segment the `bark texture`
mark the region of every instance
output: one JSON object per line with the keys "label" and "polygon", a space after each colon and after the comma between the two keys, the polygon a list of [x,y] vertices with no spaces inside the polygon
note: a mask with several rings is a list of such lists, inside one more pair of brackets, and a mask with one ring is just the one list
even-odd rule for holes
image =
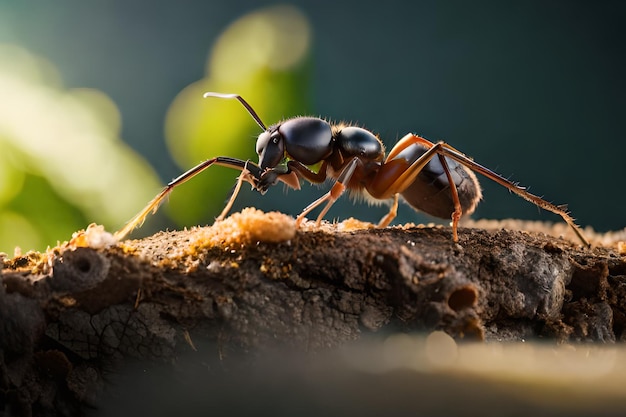
{"label": "bark texture", "polygon": [[256,213],[257,221],[157,234],[144,239],[118,243],[80,233],[70,242],[44,254],[32,253],[1,261],[0,278],[0,415],[78,415],[100,409],[108,387],[121,370],[133,366],[195,369],[211,375],[245,367],[264,355],[328,351],[369,336],[399,332],[429,332],[440,329],[457,340],[492,342],[544,339],[552,343],[623,342],[626,337],[626,260],[615,247],[584,248],[571,242],[543,235],[507,230],[459,229],[459,244],[452,242],[450,228],[413,227],[378,229],[304,228],[296,232],[289,220],[267,221],[267,215]]}

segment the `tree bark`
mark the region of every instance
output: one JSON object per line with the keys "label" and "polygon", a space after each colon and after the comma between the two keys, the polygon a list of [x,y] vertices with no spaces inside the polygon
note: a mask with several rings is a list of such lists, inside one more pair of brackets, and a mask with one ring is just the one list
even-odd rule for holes
{"label": "tree bark", "polygon": [[79,415],[93,407],[100,409],[112,377],[131,367],[177,367],[221,373],[248,366],[266,355],[328,352],[361,339],[383,334],[443,331],[458,341],[519,341],[541,339],[554,343],[621,342],[626,338],[626,261],[615,247],[584,248],[575,243],[541,234],[507,230],[459,229],[459,243],[453,243],[449,227],[404,227],[377,229],[340,225],[306,226],[296,230],[290,218],[248,211],[208,228],[159,233],[141,240],[114,242],[106,232],[92,228],[76,235],[70,242],[42,254],[32,253],[1,261],[0,278],[0,415]]}

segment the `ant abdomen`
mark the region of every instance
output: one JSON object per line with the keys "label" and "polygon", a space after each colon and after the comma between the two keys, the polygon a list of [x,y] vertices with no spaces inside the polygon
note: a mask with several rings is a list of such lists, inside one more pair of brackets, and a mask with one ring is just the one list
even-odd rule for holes
{"label": "ant abdomen", "polygon": [[[449,181],[444,168],[439,158],[432,158],[420,172],[413,182],[405,190],[400,193],[406,202],[420,211],[439,218],[449,218],[455,210],[454,200]],[[469,215],[474,211],[482,196],[480,186],[473,172],[451,159],[444,156],[449,171],[450,177],[454,183],[463,215]],[[416,144],[399,154],[396,158],[401,157],[411,149],[412,159],[417,159],[428,150],[425,146]],[[414,161],[408,160],[409,164]]]}

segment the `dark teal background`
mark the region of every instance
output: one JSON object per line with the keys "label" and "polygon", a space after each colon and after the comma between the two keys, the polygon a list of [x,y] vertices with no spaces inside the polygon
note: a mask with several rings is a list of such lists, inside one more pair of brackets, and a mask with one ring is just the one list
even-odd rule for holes
{"label": "dark teal background", "polygon": [[[381,134],[389,147],[409,130],[433,140],[444,140],[489,167],[559,204],[566,202],[580,223],[601,230],[624,228],[626,199],[623,191],[626,105],[626,1],[369,1],[337,2],[296,0],[313,27],[312,82],[302,90],[310,96],[315,114],[338,120],[353,121]],[[110,95],[122,111],[124,138],[156,167],[164,183],[182,171],[172,163],[164,144],[163,127],[165,113],[174,96],[184,87],[203,76],[207,54],[219,34],[238,16],[273,2],[232,0],[134,1],[124,0],[88,1],[83,0],[21,1],[0,0],[0,42],[15,42],[50,60],[60,71],[68,87],[95,87]],[[513,216],[532,219],[558,220],[484,179],[485,199],[474,217],[503,218]],[[322,192],[306,186],[302,192],[274,191],[268,199],[246,191],[240,203],[297,213]],[[351,215],[375,221],[385,210],[345,202],[330,217]],[[401,220],[425,221],[403,206]],[[214,156],[198,154],[198,160]]]}

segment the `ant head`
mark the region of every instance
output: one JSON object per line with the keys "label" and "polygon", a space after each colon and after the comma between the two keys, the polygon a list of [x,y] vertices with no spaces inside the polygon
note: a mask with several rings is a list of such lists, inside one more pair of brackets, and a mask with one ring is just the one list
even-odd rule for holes
{"label": "ant head", "polygon": [[267,168],[273,168],[280,164],[280,162],[285,158],[285,142],[277,127],[272,127],[260,134],[257,140],[256,147],[256,151],[259,156],[259,165],[263,171]]}
{"label": "ant head", "polygon": [[320,162],[332,154],[332,146],[333,140],[331,128],[329,123],[319,118],[309,117],[298,117],[290,119],[267,128],[253,108],[240,96],[236,94],[226,94],[211,92],[206,92],[203,97],[232,98],[237,99],[246,109],[251,116],[264,131],[257,139],[256,150],[259,157],[259,165],[263,170],[276,167],[286,158],[293,159],[305,165],[313,165]]}

